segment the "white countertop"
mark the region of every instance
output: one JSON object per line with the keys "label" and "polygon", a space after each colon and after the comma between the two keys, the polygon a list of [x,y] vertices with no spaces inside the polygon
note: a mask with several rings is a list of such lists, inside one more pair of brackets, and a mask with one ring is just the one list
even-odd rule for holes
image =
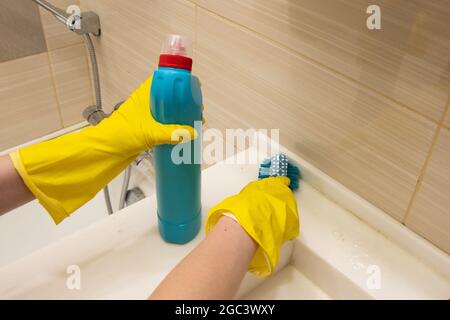
{"label": "white countertop", "polygon": [[[301,191],[296,193],[300,212],[301,228],[300,238],[287,244],[283,248],[278,270],[285,268],[279,276],[273,276],[253,293],[249,292],[262,281],[247,274],[238,296],[251,297],[277,297],[269,292],[271,287],[283,293],[278,297],[357,298],[437,298],[446,299],[450,297],[450,280],[409,252],[371,227],[352,213],[334,202],[311,186],[308,182],[302,181]],[[163,242],[158,234],[155,198],[151,196],[55,243],[0,269],[0,298],[80,299],[142,299],[147,297],[170,270],[204,238],[204,230],[187,245],[174,245]],[[258,165],[239,165],[223,162],[204,170],[202,174],[202,190],[203,218],[211,207],[226,197],[236,193],[257,175]],[[70,265],[79,265],[81,272],[81,290],[69,290],[65,284],[70,275],[66,272]],[[381,287],[377,289],[367,288],[368,266],[377,265],[381,271]]]}
{"label": "white countertop", "polygon": [[[103,299],[142,299],[147,297],[170,270],[204,238],[203,228],[195,239],[186,245],[168,244],[161,239],[158,233],[155,197],[150,197],[136,203],[106,218],[55,243],[0,269],[0,298],[12,298]],[[202,213],[204,218],[210,208],[226,197],[236,193],[249,182],[257,177],[258,165],[241,166],[233,165],[217,165],[204,170],[202,174]],[[79,265],[81,272],[81,290],[67,290],[66,281],[70,275],[66,271],[70,265]],[[261,282],[252,275],[248,275],[241,291],[242,295]],[[287,244],[283,249],[280,267],[288,263],[292,250],[292,244]]]}

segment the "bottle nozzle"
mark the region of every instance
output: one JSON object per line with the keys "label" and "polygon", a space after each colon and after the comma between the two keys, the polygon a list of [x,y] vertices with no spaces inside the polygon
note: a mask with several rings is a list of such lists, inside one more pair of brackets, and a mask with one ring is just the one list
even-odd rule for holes
{"label": "bottle nozzle", "polygon": [[187,57],[191,57],[192,55],[192,49],[191,44],[188,38],[184,36],[178,35],[168,35],[162,47],[161,54],[178,55]]}

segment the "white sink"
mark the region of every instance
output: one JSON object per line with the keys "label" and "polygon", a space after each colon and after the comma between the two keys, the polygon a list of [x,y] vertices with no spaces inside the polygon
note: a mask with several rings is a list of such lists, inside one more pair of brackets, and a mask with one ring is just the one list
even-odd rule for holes
{"label": "white sink", "polygon": [[[348,298],[365,299],[448,299],[450,295],[450,282],[448,274],[444,274],[435,266],[391,240],[311,186],[308,181],[302,181],[300,192],[296,193],[299,206],[301,223],[301,234],[298,239],[284,245],[276,274],[267,279],[258,279],[248,273],[236,297],[252,299],[340,299]],[[170,270],[204,238],[204,230],[187,245],[171,245],[161,240],[157,227],[155,197],[150,197],[138,202],[59,241],[0,269],[0,298],[17,299],[145,299]],[[223,162],[204,170],[202,174],[202,201],[204,218],[209,208],[228,196],[234,194],[257,176],[258,165],[239,165]],[[71,275],[67,273],[68,266],[79,266],[81,273],[81,289],[68,289],[67,280]],[[440,255],[440,263],[449,263],[448,256]],[[236,156],[242,156],[256,150],[250,149]],[[287,152],[291,159],[298,162],[298,158]]]}

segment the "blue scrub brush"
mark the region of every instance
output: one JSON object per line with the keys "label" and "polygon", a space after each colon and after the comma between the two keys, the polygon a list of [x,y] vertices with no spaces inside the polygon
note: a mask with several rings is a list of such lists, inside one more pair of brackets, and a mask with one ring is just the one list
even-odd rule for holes
{"label": "blue scrub brush", "polygon": [[299,188],[300,171],[297,166],[290,164],[286,155],[280,153],[273,156],[264,160],[261,164],[259,170],[258,178],[262,179],[270,177],[282,176],[286,176],[290,179],[290,183],[289,188],[294,191]]}

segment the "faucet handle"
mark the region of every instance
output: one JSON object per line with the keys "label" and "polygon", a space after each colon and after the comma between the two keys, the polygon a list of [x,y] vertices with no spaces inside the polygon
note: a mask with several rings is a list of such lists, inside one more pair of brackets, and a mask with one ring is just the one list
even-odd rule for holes
{"label": "faucet handle", "polygon": [[82,114],[84,119],[89,123],[94,126],[101,122],[104,119],[108,117],[108,116],[105,112],[94,105],[95,106],[90,106],[85,109]]}

